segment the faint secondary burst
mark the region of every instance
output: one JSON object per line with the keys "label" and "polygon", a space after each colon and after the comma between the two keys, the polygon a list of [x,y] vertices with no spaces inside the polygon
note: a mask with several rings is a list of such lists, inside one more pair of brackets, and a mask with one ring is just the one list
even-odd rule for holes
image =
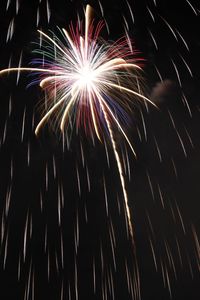
{"label": "faint secondary burst", "polygon": [[55,120],[58,120],[59,126],[61,131],[68,130],[72,130],[74,123],[77,130],[82,127],[87,135],[94,137],[94,132],[100,141],[104,140],[104,133],[106,132],[110,138],[117,164],[123,192],[131,239],[133,242],[133,232],[122,166],[115,139],[113,128],[117,128],[121,132],[133,153],[135,154],[133,147],[123,127],[127,122],[128,114],[131,110],[134,99],[146,101],[153,104],[150,100],[140,93],[140,87],[138,87],[138,72],[141,68],[142,59],[138,58],[138,53],[130,43],[130,39],[121,38],[116,43],[109,43],[100,38],[99,36],[105,22],[101,21],[95,26],[92,17],[92,9],[88,4],[85,13],[85,26],[83,36],[80,32],[83,30],[77,24],[76,28],[70,27],[70,33],[64,29],[61,30],[62,37],[65,42],[65,44],[56,36],[51,37],[43,32],[39,30],[40,35],[45,39],[46,43],[45,50],[40,49],[35,51],[45,57],[45,59],[35,59],[33,62],[36,67],[26,68],[21,67],[2,70],[1,74],[13,71],[33,71],[39,74],[39,79],[31,83],[39,82],[41,88],[45,90],[47,97],[46,108],[46,112],[37,126],[35,132],[37,136],[40,130],[53,114]]}

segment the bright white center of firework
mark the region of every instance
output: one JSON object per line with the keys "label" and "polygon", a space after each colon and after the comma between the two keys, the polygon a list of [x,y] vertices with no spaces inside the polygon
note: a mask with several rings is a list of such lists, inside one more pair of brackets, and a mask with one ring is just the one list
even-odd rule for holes
{"label": "bright white center of firework", "polygon": [[89,88],[90,88],[95,77],[94,72],[89,66],[84,66],[81,70],[80,68],[79,79],[79,83],[82,88],[86,87]]}

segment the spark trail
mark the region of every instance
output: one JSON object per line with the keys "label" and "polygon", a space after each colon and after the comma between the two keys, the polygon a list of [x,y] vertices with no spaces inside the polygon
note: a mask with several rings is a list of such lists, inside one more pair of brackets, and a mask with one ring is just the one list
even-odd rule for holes
{"label": "spark trail", "polygon": [[[83,127],[86,134],[92,136],[94,132],[100,141],[104,140],[104,132],[106,131],[110,139],[117,165],[124,197],[126,216],[128,220],[129,233],[134,246],[133,230],[125,183],[123,168],[114,135],[113,127],[117,128],[121,133],[125,139],[135,156],[135,151],[123,127],[127,123],[129,111],[133,101],[133,96],[137,100],[142,100],[150,103],[155,106],[151,101],[142,94],[137,88],[138,73],[141,69],[142,59],[137,57],[138,52],[130,46],[130,40],[123,38],[114,43],[110,43],[106,42],[99,37],[104,24],[101,20],[95,28],[92,16],[92,9],[88,4],[85,13],[85,22],[84,37],[80,34],[80,30],[71,26],[69,34],[65,29],[61,31],[65,44],[56,36],[51,37],[42,31],[38,30],[41,36],[45,39],[47,46],[44,53],[41,49],[34,52],[44,55],[48,60],[37,59],[32,62],[39,67],[23,68],[23,67],[3,69],[0,74],[8,73],[14,71],[32,71],[40,74],[40,78],[32,83],[38,82],[48,95],[47,110],[34,131],[37,136],[41,129],[54,113],[58,119],[60,116],[59,126],[61,131],[69,130],[71,119],[76,125],[76,130]],[[134,83],[137,90],[131,89]]]}

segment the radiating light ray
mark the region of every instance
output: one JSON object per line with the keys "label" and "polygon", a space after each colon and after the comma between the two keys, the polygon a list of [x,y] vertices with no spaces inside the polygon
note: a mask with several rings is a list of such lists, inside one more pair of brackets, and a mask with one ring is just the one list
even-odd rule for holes
{"label": "radiating light ray", "polygon": [[[133,95],[140,97],[138,98],[142,98],[142,99],[147,101],[153,105],[153,106],[157,108],[157,106],[148,98],[139,93],[132,90],[123,86],[112,83],[110,82],[102,81],[100,82],[104,84],[115,88],[126,92],[128,93],[135,94]],[[98,80],[93,80],[99,82],[101,81]]]}
{"label": "radiating light ray", "polygon": [[[78,91],[75,93],[74,94],[68,103],[65,109],[61,120],[60,127],[60,128],[63,133],[65,124],[66,123],[66,119],[67,119],[70,108],[73,104],[73,103],[75,100],[77,96],[78,92]],[[67,98],[62,99],[64,100]]]}
{"label": "radiating light ray", "polygon": [[50,69],[34,68],[27,68],[21,67],[19,68],[9,68],[2,70],[0,70],[0,74],[2,74],[19,71],[26,71],[31,72],[29,71],[39,72],[43,72],[47,73],[54,74],[62,75],[63,73],[58,71],[48,70]]}
{"label": "radiating light ray", "polygon": [[66,98],[66,95],[60,99],[48,112],[41,120],[38,124],[35,130],[35,134],[38,135],[38,134],[40,130],[40,129],[48,118],[57,108],[58,106],[59,108],[60,104],[62,104]]}
{"label": "radiating light ray", "polygon": [[125,185],[125,181],[124,179],[122,167],[120,158],[117,150],[117,146],[115,141],[112,129],[106,110],[104,106],[104,102],[101,101],[102,99],[100,96],[100,103],[106,121],[110,136],[117,164],[121,182],[125,202],[125,206],[128,220],[128,224],[132,241],[133,243],[134,239],[133,229],[132,227],[130,211],[128,203],[128,197]]}

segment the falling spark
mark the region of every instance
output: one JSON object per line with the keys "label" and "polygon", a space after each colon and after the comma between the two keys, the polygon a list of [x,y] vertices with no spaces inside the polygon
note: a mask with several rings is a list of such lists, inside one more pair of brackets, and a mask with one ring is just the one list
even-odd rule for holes
{"label": "falling spark", "polygon": [[21,257],[19,254],[18,265],[18,281],[20,281],[21,271]]}
{"label": "falling spark", "polygon": [[165,209],[165,207],[163,195],[162,191],[160,187],[159,183],[157,183],[158,189],[159,194],[163,209]]}
{"label": "falling spark", "polygon": [[190,117],[192,117],[192,112],[190,106],[186,97],[184,93],[182,94],[182,98],[184,105],[186,105],[187,108],[189,113]]}
{"label": "falling spark", "polygon": [[104,143],[105,147],[106,156],[108,167],[109,169],[110,167],[110,162],[108,150],[107,145],[107,143]]}
{"label": "falling spark", "polygon": [[21,51],[20,55],[19,62],[18,66],[19,70],[17,73],[16,86],[18,84],[20,76],[20,69],[22,61],[23,51]]}
{"label": "falling spark", "polygon": [[178,178],[177,169],[173,158],[171,159],[173,167],[173,168],[175,175],[176,178]]}
{"label": "falling spark", "polygon": [[22,126],[21,135],[21,140],[23,143],[24,135],[25,121],[26,113],[26,109],[25,107],[23,114]]}
{"label": "falling spark", "polygon": [[178,139],[180,143],[184,154],[187,159],[187,154],[186,149],[184,145],[183,139],[181,138],[180,134],[176,128],[175,127],[176,134],[177,132]]}
{"label": "falling spark", "polygon": [[196,16],[198,15],[196,10],[189,0],[186,0],[186,1],[193,11]]}
{"label": "falling spark", "polygon": [[175,63],[171,58],[171,61],[175,70],[177,77],[180,87],[182,87],[182,83],[181,82],[179,72]]}
{"label": "falling spark", "polygon": [[190,135],[188,131],[185,127],[184,125],[184,128],[189,141],[192,147],[193,148],[194,148],[194,144]]}
{"label": "falling spark", "polygon": [[158,153],[159,161],[162,162],[162,157],[159,147],[158,143],[154,135],[154,139],[156,147],[157,153]]}
{"label": "falling spark", "polygon": [[4,254],[3,267],[5,270],[7,257],[8,247],[8,236],[9,232],[7,232],[5,243]]}
{"label": "falling spark", "polygon": [[19,2],[19,0],[16,0],[16,16],[18,14],[20,5]]}
{"label": "falling spark", "polygon": [[10,6],[11,0],[7,0],[6,10],[8,10],[9,6]]}
{"label": "falling spark", "polygon": [[176,29],[176,31],[180,37],[187,50],[188,52],[189,50],[189,49],[188,45],[180,32]]}
{"label": "falling spark", "polygon": [[188,70],[190,74],[191,77],[193,77],[193,75],[191,69],[181,54],[178,55],[181,57],[181,58],[184,64]]}
{"label": "falling spark", "polygon": [[27,246],[27,239],[28,225],[29,217],[29,213],[27,213],[26,221],[25,225],[24,234],[23,251],[23,259],[25,263],[26,254]]}
{"label": "falling spark", "polygon": [[81,191],[80,178],[78,167],[77,165],[76,169],[77,181],[77,182],[79,194],[79,198],[81,195]]}
{"label": "falling spark", "polygon": [[160,15],[161,18],[169,29],[173,35],[176,40],[177,41],[178,41],[177,37],[175,33],[175,32],[171,26],[165,19],[166,18],[164,18],[161,16]]}
{"label": "falling spark", "polygon": [[106,207],[106,213],[108,217],[108,201],[107,192],[105,180],[105,178],[103,175],[103,182],[104,192],[104,196]]}
{"label": "falling spark", "polygon": [[150,35],[155,46],[156,50],[158,50],[158,46],[156,40],[153,35],[151,31],[150,30],[149,28],[148,30]]}
{"label": "falling spark", "polygon": [[101,12],[103,18],[104,14],[103,7],[101,2],[99,1],[98,1]]}
{"label": "falling spark", "polygon": [[147,9],[154,23],[155,23],[155,18],[152,12],[148,6],[147,5]]}
{"label": "falling spark", "polygon": [[13,18],[10,22],[7,33],[6,42],[6,43],[10,40],[12,39],[14,31],[14,20]]}
{"label": "falling spark", "polygon": [[51,13],[50,8],[49,1],[47,0],[46,4],[47,14],[47,18],[49,24]]}
{"label": "falling spark", "polygon": [[27,165],[30,166],[30,142],[28,142],[27,149]]}
{"label": "falling spark", "polygon": [[130,2],[129,4],[128,0],[126,0],[127,5],[129,9],[129,13],[130,12],[133,24],[135,23],[133,12],[130,6]]}
{"label": "falling spark", "polygon": [[158,68],[157,69],[156,65],[154,65],[156,72],[157,73],[159,78],[162,83],[163,81],[163,79]]}
{"label": "falling spark", "polygon": [[184,234],[186,234],[186,231],[183,219],[183,217],[182,217],[180,209],[176,201],[175,202],[175,203],[178,214],[181,224]]}
{"label": "falling spark", "polygon": [[149,241],[152,254],[155,267],[156,271],[158,271],[157,260],[156,262],[156,257],[153,245],[151,238],[149,238]]}
{"label": "falling spark", "polygon": [[198,259],[198,266],[200,263],[200,244],[196,230],[193,224],[191,225],[192,229],[192,233],[193,235],[196,248],[197,255]]}
{"label": "falling spark", "polygon": [[40,18],[40,10],[38,6],[37,12],[36,25],[36,27],[38,27]]}
{"label": "falling spark", "polygon": [[9,109],[8,116],[10,117],[12,110],[12,98],[10,95],[9,102]]}

